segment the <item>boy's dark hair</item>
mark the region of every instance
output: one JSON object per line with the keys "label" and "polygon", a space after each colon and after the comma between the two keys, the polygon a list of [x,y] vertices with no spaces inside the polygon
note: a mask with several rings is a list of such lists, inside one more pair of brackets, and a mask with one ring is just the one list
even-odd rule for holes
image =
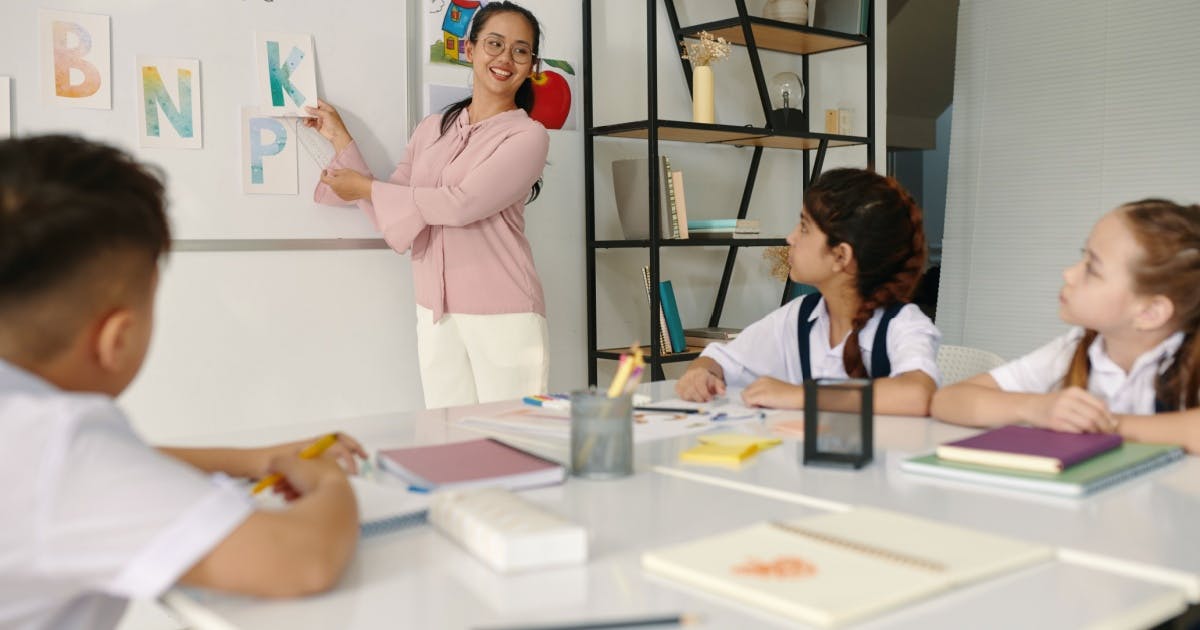
{"label": "boy's dark hair", "polygon": [[843,359],[847,374],[852,377],[866,377],[857,336],[877,308],[899,302],[906,302],[911,298],[923,269],[927,254],[922,212],[911,196],[896,180],[867,170],[843,168],[824,172],[804,194],[804,206],[809,218],[827,235],[827,246],[832,248],[844,242],[852,246],[857,267],[856,287],[862,302],[853,319],[853,332],[847,338]]}
{"label": "boy's dark hair", "polygon": [[[128,265],[111,265],[127,258],[150,278],[159,258],[170,248],[170,234],[164,207],[164,186],[159,176],[119,149],[71,136],[49,135],[0,141],[0,317],[44,296],[67,289],[72,282],[86,273],[115,275],[129,269]],[[112,278],[119,286],[129,283],[134,278]],[[87,295],[70,296],[77,301],[93,299]],[[59,337],[67,331],[47,331]]]}
{"label": "boy's dark hair", "polygon": [[[541,27],[537,19],[531,11],[508,0],[493,0],[478,11],[473,18],[467,40],[477,45],[481,29],[493,15],[504,13],[515,13],[522,16],[529,24],[533,32],[532,50],[533,56],[531,74],[537,71],[541,36]],[[448,106],[443,111],[443,116],[440,122],[440,136],[444,136],[456,119],[472,102],[472,95]],[[533,112],[534,98],[532,79],[527,77],[515,94],[514,99],[516,106],[528,113]],[[542,180],[540,177],[533,186],[527,203],[533,201],[539,196],[542,186]]]}

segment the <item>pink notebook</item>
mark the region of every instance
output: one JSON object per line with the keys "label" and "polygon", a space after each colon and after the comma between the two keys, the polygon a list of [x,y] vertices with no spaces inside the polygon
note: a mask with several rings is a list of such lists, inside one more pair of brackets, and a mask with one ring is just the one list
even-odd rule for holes
{"label": "pink notebook", "polygon": [[403,478],[413,487],[426,490],[454,487],[458,488],[476,486],[498,486],[513,490],[560,483],[565,479],[565,469],[563,465],[531,454],[493,439],[488,438],[462,442],[378,451],[377,460],[382,468]]}
{"label": "pink notebook", "polygon": [[1030,427],[1010,425],[988,431],[973,437],[941,445],[937,450],[937,457],[945,460],[1039,472],[1057,473],[1073,465],[1114,449],[1122,444],[1122,437],[1114,434],[1075,434]]}

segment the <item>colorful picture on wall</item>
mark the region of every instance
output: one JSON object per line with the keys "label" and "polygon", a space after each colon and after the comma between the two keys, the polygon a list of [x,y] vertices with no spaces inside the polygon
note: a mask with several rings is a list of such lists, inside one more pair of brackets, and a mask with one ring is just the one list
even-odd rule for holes
{"label": "colorful picture on wall", "polygon": [[[487,5],[487,0],[428,0],[425,6],[424,41],[429,41],[430,63],[460,65],[466,70],[471,65],[466,51],[471,22],[480,10]],[[555,58],[543,51],[531,79],[534,86],[535,102],[531,117],[540,122],[549,130],[571,130],[576,128],[573,103],[577,102],[576,72],[572,63]],[[438,84],[428,83],[425,114],[440,112],[455,87],[452,78],[442,71],[436,71],[433,78]],[[467,86],[469,75],[464,72],[461,86]],[[460,89],[469,91],[468,86]],[[538,7],[531,7],[536,13]]]}
{"label": "colorful picture on wall", "polygon": [[243,192],[250,194],[281,194],[293,195],[298,194],[296,118],[280,118],[271,116],[265,108],[242,107],[242,154],[241,165],[243,185]]}
{"label": "colorful picture on wall", "polygon": [[111,109],[111,61],[110,20],[109,16],[47,10],[38,10],[40,48],[40,81],[44,101],[73,107],[99,109]]}
{"label": "colorful picture on wall", "polygon": [[12,137],[11,94],[11,77],[0,77],[0,140]]}
{"label": "colorful picture on wall", "polygon": [[140,147],[195,149],[202,149],[202,102],[200,90],[200,60],[145,56],[138,56],[136,67],[138,135]]}
{"label": "colorful picture on wall", "polygon": [[309,34],[256,33],[255,50],[259,103],[270,115],[304,115],[304,105],[315,106],[317,98],[316,69],[313,42]]}

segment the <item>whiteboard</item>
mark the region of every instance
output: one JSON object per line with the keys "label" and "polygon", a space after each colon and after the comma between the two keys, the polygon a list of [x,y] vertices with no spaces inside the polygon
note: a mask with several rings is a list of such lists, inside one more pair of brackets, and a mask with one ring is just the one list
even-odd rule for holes
{"label": "whiteboard", "polygon": [[[320,168],[301,146],[298,157],[298,195],[255,195],[242,193],[240,111],[243,106],[261,105],[256,87],[255,32],[310,33],[314,40],[319,97],[338,107],[377,178],[386,178],[403,153],[408,133],[408,79],[406,3],[401,0],[47,0],[47,4],[14,0],[0,4],[0,76],[12,77],[13,135],[65,132],[112,143],[163,169],[167,177],[172,225],[175,239],[296,239],[379,238],[375,228],[359,209],[318,206],[311,199]],[[38,5],[45,9],[106,15],[111,18],[112,109],[84,109],[45,104],[40,96]],[[203,147],[197,150],[137,147],[137,59],[138,55],[200,59]]]}

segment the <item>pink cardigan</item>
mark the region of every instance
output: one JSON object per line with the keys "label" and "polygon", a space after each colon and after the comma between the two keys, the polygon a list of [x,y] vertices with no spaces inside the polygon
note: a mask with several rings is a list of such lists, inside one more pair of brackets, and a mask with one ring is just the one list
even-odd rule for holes
{"label": "pink cardigan", "polygon": [[[548,151],[549,137],[544,127],[518,108],[470,125],[464,110],[443,137],[439,137],[441,114],[427,116],[410,137],[405,156],[387,182],[376,180],[372,186],[372,201],[360,200],[356,204],[366,211],[393,249],[402,253],[411,249],[416,301],[433,312],[433,321],[439,321],[445,313],[488,314],[533,312],[545,316],[543,291],[524,232],[524,205],[533,184],[542,173]],[[328,169],[349,168],[368,176],[372,176],[357,146],[353,142],[332,159]],[[349,205],[322,182],[317,184],[314,201],[329,205]]]}

